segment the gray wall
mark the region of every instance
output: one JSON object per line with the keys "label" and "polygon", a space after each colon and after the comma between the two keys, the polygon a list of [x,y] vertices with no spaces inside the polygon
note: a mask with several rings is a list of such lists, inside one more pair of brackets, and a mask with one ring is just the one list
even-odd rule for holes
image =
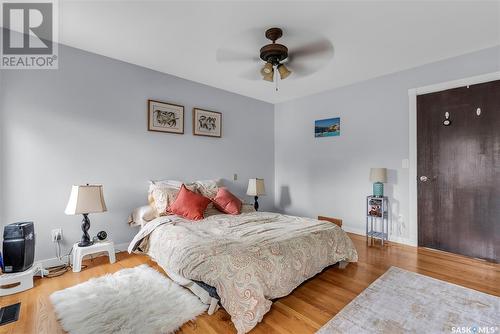
{"label": "gray wall", "polygon": [[[276,170],[275,201],[277,209],[290,214],[314,217],[318,215],[324,215],[343,218],[347,230],[364,233],[365,223],[365,198],[372,190],[369,175],[370,167],[385,167],[389,169],[389,181],[385,189],[386,194],[393,199],[393,239],[408,239],[409,190],[408,169],[402,168],[402,160],[409,157],[409,107],[408,89],[472,76],[500,70],[500,48],[496,47],[478,52],[438,62],[330,91],[276,105],[275,110],[275,166]],[[341,116],[341,137],[314,138],[314,120]]]}
{"label": "gray wall", "polygon": [[[80,216],[65,216],[64,211],[72,184],[103,183],[108,213],[91,215],[93,236],[103,228],[116,243],[129,242],[138,229],[128,227],[126,223],[127,216],[133,208],[146,203],[147,180],[164,178],[187,180],[218,178],[228,179],[227,184],[241,197],[253,202],[244,194],[249,177],[263,177],[268,185],[268,196],[261,198],[262,209],[273,210],[274,160],[274,124],[273,105],[122,62],[61,45],[59,70],[1,71],[0,111],[1,159],[1,224],[31,219],[35,222],[37,235],[36,258],[43,259],[55,257],[54,247],[50,239],[51,229],[62,227],[66,249],[81,237]],[[185,105],[185,135],[148,132],[146,108],[148,98]],[[195,106],[223,112],[223,139],[192,136],[192,110]],[[239,173],[238,181],[232,182],[233,173]]]}

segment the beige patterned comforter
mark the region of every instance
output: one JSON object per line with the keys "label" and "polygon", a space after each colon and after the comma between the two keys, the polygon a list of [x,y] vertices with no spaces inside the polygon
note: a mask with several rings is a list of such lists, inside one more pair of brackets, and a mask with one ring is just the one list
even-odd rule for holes
{"label": "beige patterned comforter", "polygon": [[230,315],[238,333],[246,333],[256,326],[271,307],[271,299],[282,297],[287,295],[304,281],[318,273],[328,266],[343,260],[351,262],[357,262],[357,253],[350,238],[337,225],[317,220],[264,212],[252,212],[235,216],[219,214],[196,222],[186,220],[173,216],[170,222],[158,226],[140,243],[140,248],[155,260],[168,272],[173,272],[188,279],[202,281],[215,287],[221,299],[221,304]]}

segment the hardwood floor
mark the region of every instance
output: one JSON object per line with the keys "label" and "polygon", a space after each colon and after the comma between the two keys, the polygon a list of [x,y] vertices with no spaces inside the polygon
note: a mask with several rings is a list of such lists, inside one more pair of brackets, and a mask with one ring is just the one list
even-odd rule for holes
{"label": "hardwood floor", "polygon": [[[332,317],[391,266],[395,266],[494,295],[500,296],[500,265],[424,248],[418,248],[391,243],[383,249],[378,246],[368,247],[363,236],[350,234],[359,254],[359,262],[341,270],[336,266],[330,268],[301,285],[288,296],[275,301],[270,311],[263,320],[251,333],[313,333]],[[109,264],[106,256],[85,263],[89,266],[80,273],[67,272],[61,277],[54,278],[36,279],[35,288],[24,292],[1,298],[0,307],[21,301],[20,318],[17,322],[0,327],[0,334],[65,333],[57,321],[48,297],[53,292],[85,281],[90,278],[146,263],[161,271],[156,264],[144,256],[119,253],[115,264]],[[236,333],[229,316],[223,309],[210,316],[203,314],[194,322],[187,323],[181,328],[180,333]]]}

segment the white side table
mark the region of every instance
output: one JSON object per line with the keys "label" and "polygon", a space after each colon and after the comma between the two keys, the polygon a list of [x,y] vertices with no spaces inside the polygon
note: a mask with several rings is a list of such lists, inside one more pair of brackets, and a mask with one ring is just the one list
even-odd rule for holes
{"label": "white side table", "polygon": [[73,272],[81,272],[81,265],[83,257],[87,255],[99,253],[107,251],[110,263],[115,263],[116,261],[114,246],[113,241],[103,241],[101,242],[97,242],[90,246],[84,247],[79,247],[77,243],[73,245],[72,256],[72,260]]}

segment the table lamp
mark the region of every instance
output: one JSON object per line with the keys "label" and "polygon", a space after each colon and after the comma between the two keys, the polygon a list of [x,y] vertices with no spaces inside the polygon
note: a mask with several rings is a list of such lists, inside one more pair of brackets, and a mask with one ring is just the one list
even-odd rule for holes
{"label": "table lamp", "polygon": [[370,181],[373,182],[373,196],[378,197],[383,197],[384,187],[383,183],[387,182],[387,172],[386,168],[371,168],[370,173]]}
{"label": "table lamp", "polygon": [[265,195],[265,190],[264,179],[255,178],[253,179],[249,179],[247,191],[247,195],[252,196],[254,196],[254,207],[256,211],[258,211],[259,205],[258,200],[258,196],[263,195]]}
{"label": "table lamp", "polygon": [[88,184],[84,185],[73,185],[67,206],[64,214],[71,215],[83,214],[83,218],[81,228],[83,232],[81,240],[78,244],[79,247],[86,247],[93,244],[88,233],[90,226],[90,219],[88,218],[88,214],[93,213],[105,212],[107,210],[103,194],[103,189],[102,185],[91,185]]}

